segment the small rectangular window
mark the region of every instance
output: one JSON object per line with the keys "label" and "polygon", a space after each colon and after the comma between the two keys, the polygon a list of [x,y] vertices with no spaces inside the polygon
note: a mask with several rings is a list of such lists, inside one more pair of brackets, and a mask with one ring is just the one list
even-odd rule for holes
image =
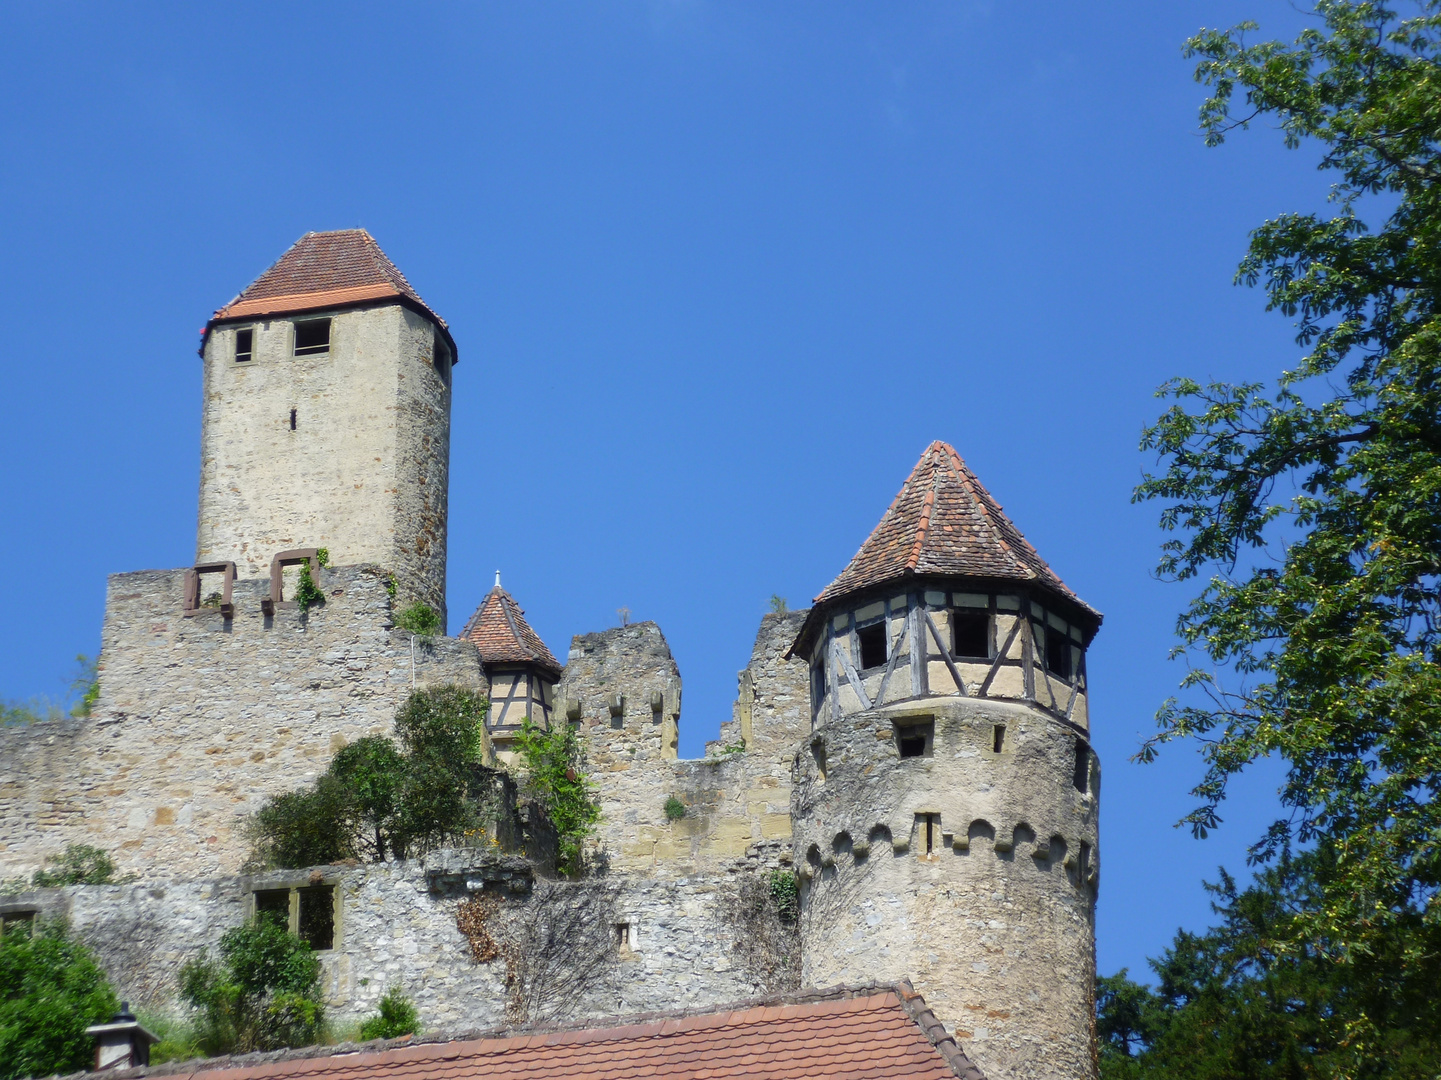
{"label": "small rectangular window", "polygon": [[298,936],[316,950],[327,950],[333,948],[334,934],[334,886],[318,885],[299,889],[299,915]]}
{"label": "small rectangular window", "polygon": [[1006,725],[1002,724],[993,725],[993,752],[998,754],[1003,752],[1006,729]]}
{"label": "small rectangular window", "polygon": [[616,944],[621,951],[630,951],[633,946],[631,935],[631,926],[627,921],[614,924]]}
{"label": "small rectangular window", "polygon": [[443,384],[448,388],[451,384],[452,357],[449,348],[438,329],[435,335],[433,353],[433,365]]}
{"label": "small rectangular window", "polygon": [[894,721],[894,727],[897,746],[901,758],[914,758],[931,756],[934,736],[934,721],[930,719],[909,719]]}
{"label": "small rectangular window", "polygon": [[1073,784],[1076,790],[1083,793],[1087,792],[1089,784],[1090,760],[1090,754],[1089,749],[1085,743],[1078,739],[1075,748],[1075,760],[1073,778]]}
{"label": "small rectangular window", "polygon": [[887,660],[886,628],[884,621],[857,629],[857,635],[860,657],[860,668],[866,669],[884,666]]}
{"label": "small rectangular window", "polygon": [[1047,627],[1045,637],[1046,668],[1052,674],[1062,679],[1070,680],[1072,674],[1071,655],[1071,647],[1068,633]]}
{"label": "small rectangular window", "polygon": [[278,916],[282,923],[288,925],[289,919],[289,899],[290,889],[276,889],[272,890],[256,891],[254,895],[255,913]]}
{"label": "small rectangular window", "polygon": [[299,356],[320,354],[328,352],[330,347],[330,333],[331,319],[323,318],[294,323],[294,355]]}
{"label": "small rectangular window", "polygon": [[826,695],[825,664],[819,660],[811,666],[811,700],[813,717],[818,713]]}
{"label": "small rectangular window", "polygon": [[26,911],[7,912],[0,916],[0,935],[18,934],[29,937],[32,933],[35,923],[36,911]]}
{"label": "small rectangular window", "polygon": [[991,654],[991,621],[989,612],[963,609],[952,610],[953,655],[959,657],[989,658]]}
{"label": "small rectangular window", "polygon": [[235,337],[235,362],[249,362],[253,356],[253,339],[254,333],[253,328],[247,328],[236,331]]}

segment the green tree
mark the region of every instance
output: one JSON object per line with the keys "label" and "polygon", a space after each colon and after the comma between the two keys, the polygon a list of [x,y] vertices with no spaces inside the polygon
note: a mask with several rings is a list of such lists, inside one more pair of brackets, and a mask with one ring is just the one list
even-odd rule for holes
{"label": "green tree", "polygon": [[48,868],[37,869],[32,878],[32,886],[46,888],[79,885],[98,885],[123,883],[124,879],[119,876],[114,862],[104,849],[84,844],[69,844],[60,856],[49,856],[45,859]]}
{"label": "green tree", "polygon": [[307,943],[290,933],[275,915],[261,913],[251,923],[228,930],[219,943],[219,957],[212,959],[206,950],[185,965],[180,974],[181,997],[198,1011],[198,1042],[209,1055],[312,1045],[319,1040],[324,1014],[320,991],[320,964]]}
{"label": "green tree", "polygon": [[391,1039],[417,1032],[419,1027],[417,1013],[413,1003],[401,993],[399,989],[392,988],[382,998],[378,1006],[378,1014],[362,1022],[359,1034],[361,1041],[377,1039]]}
{"label": "green tree", "polygon": [[559,834],[558,867],[562,872],[575,877],[583,869],[583,841],[592,831],[601,814],[593,786],[583,769],[583,755],[575,730],[571,725],[562,723],[548,730],[542,729],[526,717],[514,744],[523,762],[525,791],[543,807]]}
{"label": "green tree", "polygon": [[[1441,612],[1441,215],[1441,1],[1418,0],[1404,19],[1385,3],[1319,0],[1312,25],[1293,43],[1247,41],[1254,24],[1200,33],[1186,45],[1211,93],[1201,111],[1203,127],[1212,145],[1256,118],[1278,123],[1288,146],[1316,145],[1333,182],[1333,214],[1288,213],[1254,230],[1237,280],[1264,287],[1269,307],[1296,319],[1304,356],[1271,388],[1174,380],[1160,391],[1176,401],[1142,437],[1163,467],[1137,487],[1136,499],[1162,502],[1163,576],[1205,581],[1179,620],[1180,653],[1189,659],[1186,700],[1167,702],[1140,757],[1149,761],[1168,740],[1199,739],[1207,768],[1186,821],[1199,836],[1217,825],[1230,779],[1256,760],[1274,755],[1288,768],[1280,795],[1286,810],[1251,851],[1262,864],[1308,844],[1325,849],[1315,873],[1316,902],[1299,911],[1279,949],[1320,949],[1327,960],[1371,970],[1386,957],[1420,985],[1441,983],[1441,843],[1441,672],[1437,652]],[[1347,1037],[1359,1060],[1388,1040],[1364,1010],[1348,1019]]]}
{"label": "green tree", "polygon": [[35,927],[33,934],[13,928],[0,937],[0,1078],[41,1076],[82,1070],[93,1065],[94,1041],[84,1033],[87,1026],[108,1021],[117,1010],[118,1000],[86,946],[70,937],[61,923],[50,923]]}

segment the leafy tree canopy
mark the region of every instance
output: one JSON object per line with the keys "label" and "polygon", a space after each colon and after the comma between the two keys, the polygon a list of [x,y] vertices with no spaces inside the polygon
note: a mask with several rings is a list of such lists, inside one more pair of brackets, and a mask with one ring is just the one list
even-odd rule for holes
{"label": "leafy tree canopy", "polygon": [[583,755],[575,729],[563,722],[548,730],[542,729],[526,717],[514,743],[523,763],[526,792],[544,807],[560,837],[558,867],[564,873],[577,876],[582,870],[583,842],[601,816],[593,785],[583,769]]}
{"label": "leafy tree canopy", "polygon": [[320,987],[320,964],[307,943],[289,933],[281,920],[272,914],[261,913],[249,924],[231,929],[220,940],[217,959],[204,950],[181,969],[180,977],[181,996],[199,1012],[198,1043],[210,1055],[313,1045],[319,1039],[324,1016]]}
{"label": "leafy tree canopy", "polygon": [[[1418,980],[1441,985],[1441,906],[1434,902],[1441,877],[1441,671],[1437,655],[1441,576],[1441,199],[1441,0],[1416,0],[1401,14],[1387,3],[1317,0],[1313,24],[1293,43],[1247,40],[1255,24],[1199,33],[1186,44],[1210,93],[1201,120],[1212,145],[1256,119],[1279,124],[1288,146],[1318,146],[1321,169],[1333,175],[1333,214],[1285,213],[1254,230],[1237,280],[1264,288],[1269,308],[1296,319],[1303,356],[1273,387],[1172,381],[1160,392],[1176,401],[1142,437],[1162,466],[1138,487],[1135,498],[1162,503],[1163,576],[1205,582],[1179,620],[1180,652],[1192,662],[1183,686],[1205,692],[1165,704],[1158,716],[1160,731],[1140,751],[1147,761],[1170,739],[1199,738],[1207,766],[1188,822],[1199,836],[1217,825],[1230,778],[1261,757],[1276,756],[1288,767],[1281,795],[1286,812],[1251,851],[1261,863],[1314,844],[1325,853],[1314,869],[1315,901],[1299,910],[1275,946],[1369,969],[1386,957]],[[1347,1021],[1354,1045],[1385,1042],[1376,1018],[1362,1011]]]}
{"label": "leafy tree canopy", "polygon": [[62,924],[51,923],[36,927],[33,934],[13,927],[0,937],[0,1079],[74,1072],[94,1065],[94,1040],[84,1032],[87,1026],[107,1021],[116,1013],[119,1001],[87,948],[69,936]]}

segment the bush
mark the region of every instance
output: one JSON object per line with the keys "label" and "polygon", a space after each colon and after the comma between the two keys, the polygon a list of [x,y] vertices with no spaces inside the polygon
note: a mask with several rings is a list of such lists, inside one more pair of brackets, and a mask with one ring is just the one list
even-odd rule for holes
{"label": "bush", "polygon": [[547,731],[538,727],[526,716],[515,744],[524,766],[526,792],[544,807],[559,835],[558,870],[574,877],[582,870],[582,845],[601,815],[591,784],[583,770],[581,749],[575,730],[568,724],[563,723]]}
{"label": "bush", "polygon": [[440,627],[440,617],[437,611],[423,602],[415,602],[400,612],[396,619],[397,626],[419,637],[431,638]]}
{"label": "bush", "polygon": [[312,788],[270,797],[250,821],[251,867],[303,867],[351,859],[378,861],[418,854],[484,829],[489,789],[482,782],[483,723],[489,705],[484,697],[461,687],[443,686],[413,692],[397,712],[395,726],[400,745],[384,737],[367,737],[341,749]]}
{"label": "bush", "polygon": [[181,997],[198,1010],[197,1042],[207,1054],[236,1053],[311,1045],[318,1041],[324,1017],[320,994],[320,964],[307,943],[289,933],[277,917],[261,913],[250,923],[230,930],[221,938],[218,960],[212,960],[205,949],[180,970]]}
{"label": "bush", "polygon": [[13,930],[0,938],[0,1078],[43,1076],[86,1069],[93,1065],[94,1044],[85,1027],[110,1020],[118,1008],[117,998],[86,946],[70,938],[61,924],[37,926],[33,935]]}
{"label": "bush", "polygon": [[56,869],[43,869],[36,871],[32,878],[32,886],[48,888],[76,885],[122,884],[124,880],[118,876],[114,862],[104,849],[84,844],[69,844],[60,856],[46,857],[46,863],[54,865]]}
{"label": "bush", "polygon": [[390,989],[380,1001],[378,1015],[366,1019],[361,1025],[359,1036],[361,1041],[396,1038],[416,1033],[419,1027],[416,1010],[412,1002],[397,989]]}
{"label": "bush", "polygon": [[664,802],[664,813],[667,820],[673,822],[685,818],[687,814],[687,807],[680,799],[672,795]]}

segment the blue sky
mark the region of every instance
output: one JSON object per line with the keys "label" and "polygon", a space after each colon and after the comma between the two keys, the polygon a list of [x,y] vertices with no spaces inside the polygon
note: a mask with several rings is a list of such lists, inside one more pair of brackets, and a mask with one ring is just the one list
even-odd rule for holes
{"label": "blue sky", "polygon": [[[746,4],[620,1],[605,4],[9,5],[0,14],[0,351],[9,402],[0,432],[0,556],[10,571],[0,597],[0,698],[62,694],[75,653],[97,651],[107,572],[187,565],[193,557],[199,428],[198,328],[306,230],[365,226],[451,325],[460,348],[454,399],[449,582],[452,630],[480,600],[496,567],[558,655],[572,635],[614,625],[618,607],[662,625],[686,680],[681,752],[694,756],[726,717],[759,620],[773,592],[801,607],[847,563],[931,439],[950,441],[1069,585],[1107,616],[1090,658],[1095,736],[1104,769],[1099,969],[1142,968],[1179,927],[1207,923],[1201,880],[1223,863],[1236,870],[1274,808],[1275,770],[1243,781],[1208,841],[1172,827],[1201,768],[1193,749],[1175,748],[1146,768],[1128,760],[1182,673],[1166,656],[1185,589],[1153,580],[1157,510],[1128,502],[1144,467],[1138,432],[1160,409],[1151,392],[1166,377],[1269,378],[1299,356],[1288,322],[1230,281],[1250,228],[1283,211],[1319,206],[1326,187],[1311,151],[1285,152],[1275,131],[1261,128],[1210,151],[1195,131],[1200,89],[1179,46],[1197,28],[1259,18],[1263,31],[1293,35],[1299,17],[1285,0],[1072,3]],[[502,501],[530,510],[495,519]]]}

